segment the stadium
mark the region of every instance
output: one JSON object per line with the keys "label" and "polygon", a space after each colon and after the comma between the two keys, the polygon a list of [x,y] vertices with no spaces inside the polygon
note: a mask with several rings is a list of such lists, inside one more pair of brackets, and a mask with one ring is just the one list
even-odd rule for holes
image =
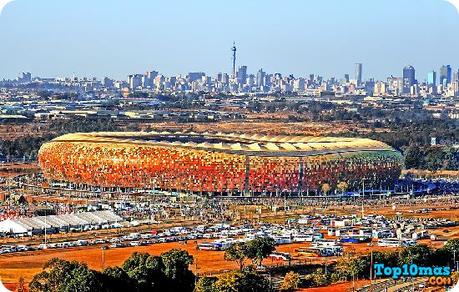
{"label": "stadium", "polygon": [[389,189],[399,177],[403,166],[401,154],[384,143],[368,139],[354,138],[249,135],[245,134],[152,132],[120,133],[99,132],[101,133],[80,133],[64,135],[44,144],[39,151],[39,163],[46,179],[55,182],[68,182],[92,186],[149,189],[218,195],[326,195],[330,193],[359,190],[364,186],[368,188]]}

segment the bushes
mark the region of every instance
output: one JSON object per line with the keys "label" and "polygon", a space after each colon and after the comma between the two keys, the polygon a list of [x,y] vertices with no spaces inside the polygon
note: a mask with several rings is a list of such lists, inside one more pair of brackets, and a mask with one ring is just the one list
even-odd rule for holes
{"label": "bushes", "polygon": [[196,286],[195,292],[231,292],[235,291],[242,292],[268,292],[273,291],[269,282],[266,278],[258,274],[252,269],[246,269],[242,271],[234,271],[221,275],[217,278],[204,277],[199,280]]}
{"label": "bushes", "polygon": [[298,273],[292,272],[288,272],[285,276],[281,285],[280,290],[281,291],[287,291],[285,292],[293,291],[299,288],[300,283],[301,281],[300,276]]}

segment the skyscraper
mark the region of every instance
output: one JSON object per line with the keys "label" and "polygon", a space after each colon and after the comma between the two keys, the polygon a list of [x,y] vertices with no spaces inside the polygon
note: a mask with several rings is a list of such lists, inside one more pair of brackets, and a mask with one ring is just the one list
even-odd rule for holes
{"label": "skyscraper", "polygon": [[245,84],[247,79],[247,66],[240,66],[237,72],[237,82],[240,84]]}
{"label": "skyscraper", "polygon": [[257,73],[257,80],[256,82],[258,87],[262,87],[266,84],[264,84],[265,78],[266,73],[262,70],[264,69],[260,69]]}
{"label": "skyscraper", "polygon": [[136,90],[137,88],[142,86],[142,79],[143,75],[141,74],[133,74],[135,75],[130,75],[128,76],[128,80],[129,88],[132,90]]}
{"label": "skyscraper", "polygon": [[355,78],[357,85],[360,85],[362,83],[362,79],[363,67],[362,63],[356,63],[355,74]]}
{"label": "skyscraper", "polygon": [[454,71],[453,78],[453,82],[455,82],[459,81],[459,70],[455,72]]}
{"label": "skyscraper", "polygon": [[201,78],[205,76],[205,73],[203,72],[189,72],[187,75],[187,81],[190,82],[196,81],[201,79],[203,79]]}
{"label": "skyscraper", "polygon": [[24,83],[28,83],[32,82],[32,74],[29,72],[23,72],[21,77],[18,78],[19,82]]}
{"label": "skyscraper", "polygon": [[441,84],[445,86],[451,83],[452,75],[452,70],[450,65],[443,65],[440,69],[440,84]]}
{"label": "skyscraper", "polygon": [[437,73],[434,71],[432,71],[428,73],[427,80],[427,84],[432,87],[435,87],[437,84]]}
{"label": "skyscraper", "polygon": [[415,72],[415,68],[412,66],[406,66],[403,70],[403,93],[410,93],[411,88],[416,82]]}

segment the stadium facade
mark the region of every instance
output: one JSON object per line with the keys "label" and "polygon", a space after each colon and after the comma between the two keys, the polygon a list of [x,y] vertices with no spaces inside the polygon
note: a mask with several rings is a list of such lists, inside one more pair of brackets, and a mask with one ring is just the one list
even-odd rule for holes
{"label": "stadium facade", "polygon": [[229,134],[152,132],[130,133],[80,133],[61,136],[43,145],[39,152],[39,163],[46,178],[53,181],[62,181],[104,187],[145,188],[186,192],[231,195],[243,194],[248,195],[298,194],[303,195],[322,194],[324,189],[329,188],[333,191],[344,185],[348,191],[359,190],[365,183],[367,188],[388,188],[399,178],[403,164],[403,160],[401,154],[384,143],[368,139],[352,138],[294,136],[277,136]]}

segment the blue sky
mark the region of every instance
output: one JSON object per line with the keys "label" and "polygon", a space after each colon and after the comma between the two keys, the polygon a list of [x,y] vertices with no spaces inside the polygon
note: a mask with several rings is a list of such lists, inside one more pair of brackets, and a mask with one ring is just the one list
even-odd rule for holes
{"label": "blue sky", "polygon": [[269,72],[292,73],[297,76],[311,73],[340,77],[347,72],[353,75],[355,62],[364,62],[364,77],[384,78],[390,74],[400,75],[403,65],[413,64],[418,72],[418,79],[423,80],[427,71],[439,68],[441,64],[450,64],[456,69],[459,65],[459,16],[454,7],[441,0],[191,0],[17,0],[6,7],[0,17],[0,77],[15,78],[19,72],[30,71],[39,76],[59,76],[70,75],[125,78],[126,74],[155,69],[165,74],[175,74],[193,71],[205,71],[212,74],[222,71],[230,72],[231,56],[230,48],[234,39],[238,47],[238,64],[248,65],[251,73],[262,67]]}

